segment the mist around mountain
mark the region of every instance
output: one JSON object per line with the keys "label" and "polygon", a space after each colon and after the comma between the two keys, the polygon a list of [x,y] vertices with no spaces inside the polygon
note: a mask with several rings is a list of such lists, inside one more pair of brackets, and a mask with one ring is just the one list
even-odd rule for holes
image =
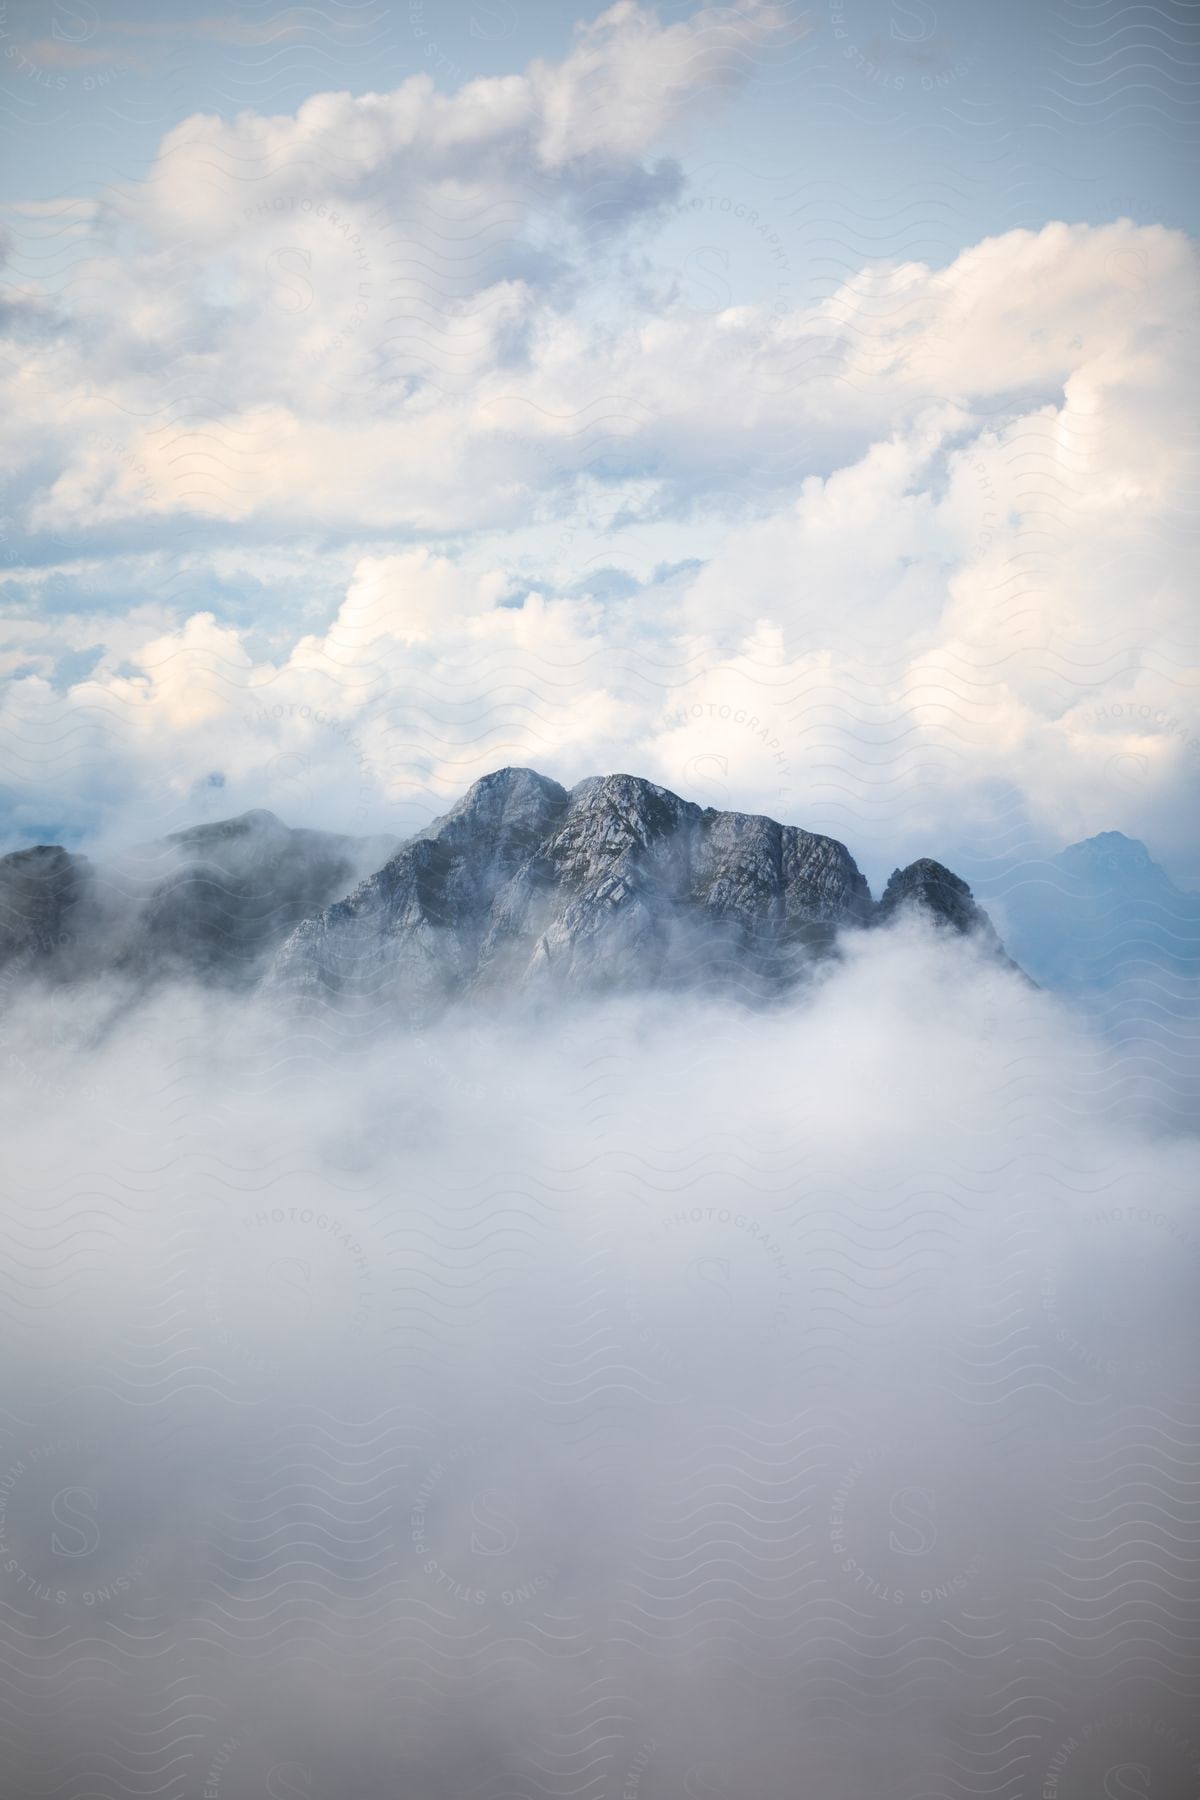
{"label": "mist around mountain", "polygon": [[[1119,1740],[1173,1794],[1192,1768],[1187,1704],[1164,1682],[1188,1639],[1191,1472],[1179,1459],[1180,1421],[1194,1406],[1197,1147],[1152,1046],[1108,1038],[1088,1014],[1017,970],[963,880],[930,858],[896,871],[877,900],[840,842],[765,818],[704,809],[628,775],[563,787],[529,770],[505,770],[402,846],[292,828],[264,812],[174,835],[101,865],[49,846],[3,859],[0,1361],[20,1374],[0,1484],[0,1660],[39,1679],[0,1715],[15,1792],[141,1793],[163,1784],[180,1799],[291,1793],[354,1800],[546,1794],[612,1800],[817,1793],[839,1800],[954,1792],[966,1742],[974,1786],[1017,1799],[1067,1765],[1081,1795],[1106,1776],[1104,1709],[1141,1687],[1112,1658],[1123,1642],[1154,1677],[1155,1708]],[[1138,1485],[1110,1457],[1114,1430],[1136,1443]]]}
{"label": "mist around mountain", "polygon": [[40,846],[0,860],[0,964],[15,961],[55,983],[113,975],[142,986],[180,977],[361,1010],[423,1018],[456,1000],[503,1002],[530,993],[580,995],[651,989],[734,993],[751,1000],[779,999],[836,950],[840,933],[889,923],[913,908],[946,930],[973,935],[1002,955],[996,935],[963,881],[929,858],[895,872],[878,904],[845,845],[762,816],[703,809],[646,780],[626,775],[591,778],[569,790],[531,770],[509,768],[477,781],[449,812],[404,844],[292,829],[265,811],[194,828],[99,866],[58,846]]}
{"label": "mist around mountain", "polygon": [[[1180,1453],[1181,1422],[1195,1416],[1196,1143],[1145,1102],[1136,1055],[1116,1054],[1082,1014],[1015,972],[980,931],[952,929],[904,891],[965,907],[956,879],[925,865],[895,884],[883,929],[854,923],[777,1004],[751,1007],[736,988],[643,987],[546,1000],[538,985],[413,1021],[395,1006],[365,1035],[343,1030],[337,1005],[272,1005],[268,987],[179,968],[131,991],[122,972],[48,985],[9,960],[3,982],[0,1361],[15,1377],[0,1484],[0,1660],[24,1679],[1,1705],[7,1776],[16,1794],[333,1795],[340,1800],[791,1796],[916,1800],[969,1787],[1022,1800],[1067,1767],[1063,1795],[1097,1793],[1117,1759],[1136,1757],[1166,1795],[1190,1792],[1192,1709],[1174,1675],[1192,1640],[1194,1471]],[[393,907],[404,958],[439,918],[475,973],[499,921],[522,969],[534,927],[589,970],[609,955],[571,910],[593,886],[596,829],[614,851],[600,880],[643,881],[627,808],[566,810],[519,842],[527,808],[484,796],[495,834],[442,825],[373,871],[362,911]],[[696,869],[728,883],[734,826],[669,810],[648,848],[659,879],[633,916],[658,947],[665,893],[691,908]],[[845,851],[798,835],[794,906],[864,907]],[[785,858],[746,915],[788,946]],[[535,884],[511,885],[529,862],[582,869],[578,888]],[[783,828],[751,821],[740,835],[783,851]]]}
{"label": "mist around mountain", "polygon": [[0,859],[0,970],[12,960],[53,980],[67,981],[111,973],[145,984],[174,977],[216,980],[236,988],[253,985],[287,932],[374,867],[394,846],[393,840],[360,838],[284,826],[272,813],[257,810],[235,819],[199,825],[100,862],[53,845],[31,847]]}
{"label": "mist around mountain", "polygon": [[155,987],[182,980],[322,1012],[343,1027],[404,1022],[417,1029],[454,1004],[477,1008],[655,991],[734,997],[748,1005],[777,1004],[815,978],[856,932],[890,927],[912,912],[1067,998],[1146,1063],[1177,1109],[1187,1111],[1199,1079],[1193,1026],[1200,1013],[1200,897],[1179,891],[1139,841],[1105,832],[1045,860],[987,872],[986,890],[1003,920],[1004,943],[964,880],[929,857],[895,870],[877,900],[844,844],[769,818],[700,806],[629,774],[589,778],[570,790],[532,770],[508,768],[478,780],[448,812],[406,842],[290,827],[265,810],[204,824],[96,861],[52,844],[0,857],[0,996],[29,976],[58,992],[74,983],[100,984],[119,1006],[140,1005]]}
{"label": "mist around mountain", "polygon": [[1090,1020],[1113,1052],[1140,1068],[1148,1103],[1168,1104],[1181,1127],[1194,1117],[1200,1090],[1200,896],[1178,888],[1142,842],[1108,830],[1041,860],[1028,859],[986,874],[981,883],[1002,925],[1007,948],[1030,977],[1062,997],[1082,1016]]}

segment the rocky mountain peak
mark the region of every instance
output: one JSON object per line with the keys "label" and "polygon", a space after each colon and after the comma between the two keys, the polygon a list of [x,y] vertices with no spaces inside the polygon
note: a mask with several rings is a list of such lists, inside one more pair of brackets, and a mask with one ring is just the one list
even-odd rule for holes
{"label": "rocky mountain peak", "polygon": [[467,850],[486,846],[497,867],[512,863],[541,840],[568,808],[568,793],[560,784],[524,767],[508,767],[481,778],[472,785],[447,814],[433,821],[418,837]]}
{"label": "rocky mountain peak", "polygon": [[968,884],[934,859],[921,858],[904,868],[893,871],[878,906],[878,918],[886,920],[905,908],[914,907],[941,924],[966,932],[977,929],[986,917],[975,903]]}
{"label": "rocky mountain peak", "polygon": [[542,825],[567,805],[567,791],[558,783],[526,767],[509,766],[486,775],[473,783],[443,818],[435,821],[426,834],[435,832],[452,823],[465,823],[476,829],[513,829],[525,823]]}
{"label": "rocky mountain peak", "polygon": [[624,773],[585,778],[570,790],[569,800],[571,812],[596,817],[606,815],[626,821],[630,830],[645,841],[677,828],[683,817],[699,816],[701,809],[647,779]]}

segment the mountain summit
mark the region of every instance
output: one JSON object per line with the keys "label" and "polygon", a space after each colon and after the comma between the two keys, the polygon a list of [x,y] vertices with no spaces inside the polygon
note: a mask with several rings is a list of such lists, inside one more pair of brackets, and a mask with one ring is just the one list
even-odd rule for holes
{"label": "mountain summit", "polygon": [[1159,897],[1181,895],[1161,866],[1154,862],[1143,843],[1116,830],[1103,832],[1069,846],[1055,859],[1059,867],[1076,880],[1095,889],[1120,889],[1127,897],[1134,889]]}

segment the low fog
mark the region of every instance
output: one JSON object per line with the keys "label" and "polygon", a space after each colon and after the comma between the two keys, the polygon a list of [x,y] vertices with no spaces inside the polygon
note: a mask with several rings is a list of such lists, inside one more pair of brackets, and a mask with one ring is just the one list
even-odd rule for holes
{"label": "low fog", "polygon": [[0,1456],[0,1706],[11,1794],[277,1800],[802,1800],[1174,1796],[1200,1793],[1197,1391],[1195,1344],[1197,1143],[1153,1110],[1139,1057],[971,945],[911,921],[856,936],[787,1006],[766,1012],[677,998],[458,1012],[423,1030],[343,1031],[337,1017],[177,982],[135,997],[103,983],[52,990],[8,980],[0,1024],[8,1198],[3,1211],[3,1447]]}

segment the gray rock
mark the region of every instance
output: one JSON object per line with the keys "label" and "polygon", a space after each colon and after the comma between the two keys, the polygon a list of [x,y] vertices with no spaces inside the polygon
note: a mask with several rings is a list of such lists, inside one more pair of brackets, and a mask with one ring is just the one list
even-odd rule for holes
{"label": "gray rock", "polygon": [[346,897],[301,924],[282,947],[272,983],[308,995],[326,994],[366,1006],[403,1000],[416,1016],[432,1011],[462,989],[477,960],[497,894],[532,856],[567,808],[566,790],[529,770],[504,770],[482,779],[445,815],[408,843]]}
{"label": "gray rock", "polygon": [[983,911],[975,904],[968,884],[935,860],[922,858],[903,869],[893,871],[877,908],[877,918],[882,924],[905,908],[914,908],[941,924],[965,933],[989,924]]}
{"label": "gray rock", "polygon": [[975,902],[969,885],[939,862],[923,857],[905,868],[893,871],[875,913],[875,923],[884,925],[906,911],[913,911],[930,920],[939,928],[973,936],[1010,968],[1016,967],[1008,957],[986,912]]}
{"label": "gray rock", "polygon": [[[648,781],[626,774],[588,778],[569,792],[529,770],[505,769],[478,781],[459,804],[345,899],[299,927],[279,954],[274,980],[291,991],[385,1011],[400,1005],[422,1019],[456,998],[561,992],[611,992],[644,987],[742,992],[747,998],[768,998],[787,991],[834,947],[839,929],[868,926],[877,918],[867,884],[844,845],[762,816],[705,810]],[[968,898],[950,923],[966,931],[987,926]]]}

